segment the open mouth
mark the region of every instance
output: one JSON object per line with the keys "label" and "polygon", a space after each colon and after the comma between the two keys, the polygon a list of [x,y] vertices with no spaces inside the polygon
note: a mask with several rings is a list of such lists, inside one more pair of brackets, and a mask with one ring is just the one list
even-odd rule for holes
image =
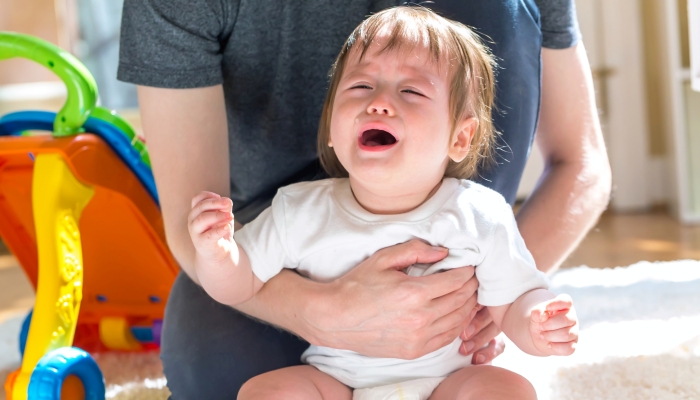
{"label": "open mouth", "polygon": [[390,133],[384,130],[378,129],[369,129],[362,133],[359,139],[361,145],[365,147],[372,147],[391,146],[397,142],[396,138]]}

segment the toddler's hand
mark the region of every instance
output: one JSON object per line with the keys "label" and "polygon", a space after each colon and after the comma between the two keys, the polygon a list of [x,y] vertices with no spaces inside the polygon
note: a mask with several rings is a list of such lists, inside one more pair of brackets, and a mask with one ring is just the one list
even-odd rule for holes
{"label": "toddler's hand", "polygon": [[229,257],[236,245],[233,239],[233,226],[232,201],[228,198],[223,197],[211,192],[201,192],[193,198],[191,210],[188,217],[188,228],[198,256],[212,262],[220,262]]}
{"label": "toddler's hand", "polygon": [[539,304],[531,311],[530,332],[533,343],[538,350],[545,355],[570,355],[575,351],[578,335],[579,326],[572,300],[568,295],[562,294],[553,299]]}

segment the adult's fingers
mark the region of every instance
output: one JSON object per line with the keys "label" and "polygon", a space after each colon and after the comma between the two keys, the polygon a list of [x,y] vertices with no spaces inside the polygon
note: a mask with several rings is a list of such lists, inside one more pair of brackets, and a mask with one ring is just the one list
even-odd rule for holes
{"label": "adult's fingers", "polygon": [[[476,301],[475,296],[465,296],[456,292],[434,301],[435,302],[444,302],[437,307],[441,307],[434,309],[433,313],[437,315],[443,315],[434,321],[429,328],[436,336],[448,331],[455,329],[462,333],[464,319],[468,319]],[[451,303],[451,298],[455,299],[455,303]],[[444,310],[449,310],[444,316],[443,313]],[[452,305],[458,306],[452,309]]]}
{"label": "adult's fingers", "polygon": [[478,311],[472,320],[470,324],[466,327],[464,331],[461,335],[461,338],[466,341],[472,338],[476,334],[480,332],[487,326],[493,322],[493,320],[487,308],[480,307],[479,309],[477,305]]}
{"label": "adult's fingers", "polygon": [[439,318],[447,315],[458,309],[463,309],[463,313],[464,318],[459,322],[462,324],[470,319],[469,317],[472,310],[476,304],[477,300],[474,294],[478,286],[478,282],[474,276],[459,288],[443,296],[431,300],[429,306],[432,312]]}
{"label": "adult's fingers", "polygon": [[500,329],[496,325],[495,323],[491,323],[475,334],[470,340],[464,342],[462,346],[463,354],[469,354],[473,353],[488,343],[500,333]]}
{"label": "adult's fingers", "polygon": [[210,198],[220,198],[221,196],[216,193],[207,191],[203,191],[194,196],[191,202],[191,208],[193,208],[196,204],[205,199]]}
{"label": "adult's fingers", "polygon": [[455,327],[455,328],[431,338],[426,344],[423,349],[426,354],[437,350],[453,342],[459,335],[461,328],[460,326]]}
{"label": "adult's fingers", "polygon": [[[426,289],[426,296],[432,299],[436,299],[458,290],[466,284],[474,275],[474,267],[462,267],[426,276],[417,277],[411,278],[419,281]],[[469,288],[473,288],[472,295],[478,286],[478,282],[471,282]]]}
{"label": "adult's fingers", "polygon": [[448,255],[448,248],[432,246],[417,239],[414,239],[407,242],[388,247],[380,250],[370,257],[375,259],[375,263],[381,267],[387,269],[394,269],[401,270],[411,265],[418,263],[431,264],[441,260]]}
{"label": "adult's fingers", "polygon": [[504,352],[505,346],[505,341],[499,336],[495,337],[497,338],[492,339],[486,347],[480,349],[474,353],[472,360],[472,364],[485,364],[489,363],[498,356]]}

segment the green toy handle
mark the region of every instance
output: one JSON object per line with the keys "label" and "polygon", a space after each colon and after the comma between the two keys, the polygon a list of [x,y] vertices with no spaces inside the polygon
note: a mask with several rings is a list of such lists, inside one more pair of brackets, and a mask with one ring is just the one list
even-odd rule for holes
{"label": "green toy handle", "polygon": [[27,35],[11,32],[0,32],[0,61],[16,57],[25,58],[36,62],[48,68],[61,78],[67,88],[67,99],[65,104],[58,114],[54,123],[54,137],[69,136],[83,131],[81,128],[89,116],[96,103],[98,94],[96,82],[91,74],[83,64],[70,54],[56,46],[41,39]]}

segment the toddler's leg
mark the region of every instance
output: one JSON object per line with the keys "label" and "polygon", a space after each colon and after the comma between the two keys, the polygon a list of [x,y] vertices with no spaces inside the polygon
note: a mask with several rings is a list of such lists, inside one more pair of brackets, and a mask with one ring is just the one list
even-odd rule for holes
{"label": "toddler's leg", "polygon": [[238,400],[261,400],[265,399],[274,400],[280,399],[291,400],[352,400],[352,390],[332,377],[311,366],[304,365],[285,368],[262,374],[251,379],[244,384],[238,394]]}
{"label": "toddler's leg", "polygon": [[533,386],[523,377],[513,372],[501,368],[488,365],[479,365],[464,368],[454,373],[445,379],[435,390],[429,400],[439,400],[494,399],[509,399],[536,400],[537,396]]}

